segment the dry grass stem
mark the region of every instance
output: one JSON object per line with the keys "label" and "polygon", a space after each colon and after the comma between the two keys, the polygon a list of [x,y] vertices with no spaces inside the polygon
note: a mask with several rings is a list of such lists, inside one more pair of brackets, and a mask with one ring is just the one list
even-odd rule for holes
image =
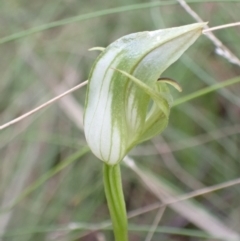
{"label": "dry grass stem", "polygon": [[160,221],[166,209],[166,205],[165,207],[159,208],[159,209],[154,220],[150,230],[149,231],[146,237],[145,241],[151,241],[155,232],[157,227],[158,227]]}
{"label": "dry grass stem", "polygon": [[[173,197],[169,200],[163,203],[159,204],[150,205],[150,206],[143,209],[143,208],[140,209],[129,213],[128,217],[131,218],[147,212],[149,212],[161,207],[183,201],[200,196],[204,195],[223,189],[240,184],[240,178],[239,178],[219,184],[197,190],[195,190],[189,193],[181,195],[177,197]],[[127,156],[124,160],[125,164],[137,173],[137,174],[140,173],[138,168],[135,163],[133,159]]]}
{"label": "dry grass stem", "polygon": [[15,119],[4,124],[0,126],[0,130],[2,130],[24,119],[35,113],[40,110],[48,106],[62,98],[67,95],[77,90],[86,85],[87,85],[88,81],[85,81],[80,84],[57,96],[41,105],[30,111],[22,115]]}
{"label": "dry grass stem", "polygon": [[[145,186],[158,198],[163,202],[160,204],[156,204],[150,208],[143,210],[147,212],[163,207],[167,205],[172,209],[188,220],[190,222],[211,235],[218,237],[224,238],[228,240],[240,240],[240,235],[232,230],[227,226],[220,220],[215,217],[209,212],[206,211],[202,208],[189,200],[188,199],[192,198],[225,188],[235,185],[240,184],[240,178],[231,181],[205,188],[186,194],[178,196],[176,191],[169,186],[146,171],[138,167],[132,159],[127,156],[124,160],[125,164],[133,171],[137,174]],[[131,213],[129,214],[129,218],[144,212],[141,209],[139,212]]]}
{"label": "dry grass stem", "polygon": [[[206,25],[204,32],[205,30],[205,35],[211,40],[216,47],[216,53],[221,56],[228,60],[229,62],[238,65],[240,68],[240,62],[239,58],[232,53],[215,35],[210,31],[206,31],[210,28],[207,26]],[[198,22],[204,22],[202,18],[184,1],[186,0],[177,0],[182,7]]]}
{"label": "dry grass stem", "polygon": [[237,23],[232,23],[218,26],[210,28],[203,30],[203,32],[204,34],[210,31],[212,32],[213,31],[222,29],[231,27],[238,26],[240,25],[240,22],[235,22]]}
{"label": "dry grass stem", "polygon": [[168,143],[168,147],[167,148],[164,144],[166,143],[158,142],[160,143],[155,143],[156,146],[158,146],[158,153],[163,154],[170,153],[183,150],[188,148],[192,148],[198,146],[200,146],[213,141],[218,140],[218,141],[223,138],[230,137],[228,136],[236,135],[240,133],[240,124],[235,124],[237,125],[229,126],[225,127],[211,131],[207,133],[201,134],[197,136],[187,138],[177,142],[172,142]]}

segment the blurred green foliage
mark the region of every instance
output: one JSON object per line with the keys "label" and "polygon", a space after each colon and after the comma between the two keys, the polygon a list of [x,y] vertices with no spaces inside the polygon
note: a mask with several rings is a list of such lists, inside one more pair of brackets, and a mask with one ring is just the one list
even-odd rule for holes
{"label": "blurred green foliage", "polygon": [[[0,88],[0,123],[4,124],[75,85],[87,79],[92,64],[98,53],[87,50],[95,46],[106,46],[121,36],[134,32],[157,29],[193,23],[193,19],[176,1],[162,1],[165,5],[142,9],[109,14],[70,23],[33,34],[0,45],[0,71],[1,75]],[[240,88],[238,84],[201,97],[172,109],[169,127],[162,135],[135,148],[130,155],[142,168],[158,178],[158,181],[167,180],[167,185],[180,193],[184,193],[227,181],[239,177],[240,134],[240,101],[239,94]],[[102,183],[102,164],[90,152],[80,157],[36,188],[7,212],[2,212],[0,216],[0,239],[5,241],[80,240],[90,241],[101,240],[101,234],[105,235],[107,240],[113,240],[112,231],[89,231],[93,224],[102,224],[109,219]],[[57,168],[86,145],[84,134],[81,128],[82,108],[84,104],[85,87],[51,106],[0,132],[0,197],[1,211],[9,207],[23,194],[25,189],[35,183],[38,179]],[[0,16],[0,38],[57,21],[103,10],[147,2],[136,0],[94,1],[72,0],[42,1],[11,0],[1,1]],[[173,92],[176,98],[186,95],[202,88],[240,75],[240,67],[230,63],[215,53],[215,46],[203,35],[187,52],[182,58],[165,72],[164,76],[176,79],[184,89],[182,93]],[[240,190],[238,186],[234,186],[196,199],[204,212],[210,212],[214,218],[233,231],[239,232],[240,220],[240,210],[239,206]],[[200,227],[169,207],[161,219],[160,226],[174,227],[179,229],[164,233],[164,228],[154,234],[152,240],[215,240]],[[239,21],[240,2],[234,1],[200,1],[189,5],[211,26]],[[125,195],[128,212],[156,202],[158,198],[145,186],[137,175],[129,169],[124,167],[122,172]],[[156,212],[149,212],[130,221],[130,240],[145,240],[146,234],[151,228]],[[216,35],[236,56],[240,56],[240,27],[217,31]],[[75,231],[76,225],[85,224]]]}

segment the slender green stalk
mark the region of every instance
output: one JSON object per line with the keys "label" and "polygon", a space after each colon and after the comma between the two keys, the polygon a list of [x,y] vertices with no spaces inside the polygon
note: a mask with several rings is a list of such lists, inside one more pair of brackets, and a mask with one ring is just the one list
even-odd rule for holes
{"label": "slender green stalk", "polygon": [[104,177],[104,184],[105,192],[109,209],[112,221],[115,239],[115,241],[128,241],[128,234],[127,229],[128,231],[127,225],[128,227],[127,219],[125,203],[122,188],[121,175],[119,163],[113,166],[108,165],[104,163],[103,173]]}
{"label": "slender green stalk", "polygon": [[173,104],[172,107],[174,107],[176,106],[192,100],[196,98],[200,97],[217,90],[223,88],[240,82],[240,78],[238,75],[238,77],[225,81],[224,82],[213,85],[192,93],[176,100]]}
{"label": "slender green stalk", "polygon": [[[50,29],[56,27],[62,26],[73,23],[90,19],[112,14],[130,11],[137,10],[145,9],[146,8],[150,8],[163,5],[169,5],[169,2],[165,2],[157,1],[158,2],[147,3],[143,3],[139,4],[129,5],[113,8],[100,10],[101,11],[91,12],[86,14],[82,14],[77,16],[72,17],[63,19],[45,24],[34,27],[20,32],[15,33],[11,35],[4,37],[0,39],[0,44],[1,44],[13,41],[33,34]],[[177,4],[177,2],[175,1],[170,1],[170,4]]]}
{"label": "slender green stalk", "polygon": [[[117,7],[115,8],[105,9],[98,11],[80,15],[56,21],[41,25],[19,32],[0,38],[0,44],[2,44],[20,39],[30,35],[50,29],[56,27],[62,26],[73,23],[81,21],[99,17],[104,16],[111,14],[119,13],[124,12],[138,10],[160,6],[175,5],[179,4],[176,0],[174,1],[159,1],[129,5]],[[187,3],[194,3],[215,2],[230,2],[232,3],[240,1],[238,0],[213,0],[209,1],[199,0],[188,0]]]}

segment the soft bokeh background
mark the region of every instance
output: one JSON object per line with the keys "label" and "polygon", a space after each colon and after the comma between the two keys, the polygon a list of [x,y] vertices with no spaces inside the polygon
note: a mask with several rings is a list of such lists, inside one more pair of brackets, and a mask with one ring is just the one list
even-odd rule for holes
{"label": "soft bokeh background", "polygon": [[[111,228],[103,225],[110,220],[104,193],[102,179],[102,163],[86,150],[86,143],[82,128],[82,117],[86,86],[49,107],[0,132],[0,240],[7,241],[78,241],[96,241],[113,240]],[[81,21],[74,22],[0,44],[0,124],[4,124],[68,89],[87,79],[89,71],[98,53],[87,50],[95,46],[106,46],[121,36],[134,32],[182,25],[196,22],[176,1],[161,1],[166,5],[138,10],[124,11],[97,17],[95,12],[102,10],[135,4],[152,2],[137,0],[94,1],[72,0],[39,1],[9,0],[0,2],[0,38],[45,24],[72,17],[91,13],[93,18]],[[175,196],[238,178],[240,174],[240,107],[240,85],[238,84],[190,101],[172,109],[169,126],[162,135],[135,148],[130,154],[137,166],[134,170],[124,164],[122,168],[123,184],[128,213],[135,210],[142,211],[150,205],[160,203],[171,195]],[[187,241],[206,240],[226,240],[240,240],[240,187],[236,185],[231,187],[167,207],[160,221],[160,214],[163,210],[156,209],[129,219],[130,241],[150,240],[154,241],[165,240]],[[214,44],[203,35],[186,53],[182,58],[168,69],[164,75],[179,81],[184,91],[180,94],[172,90],[176,99],[205,87],[236,77],[240,75],[240,66],[235,65],[216,54]],[[201,1],[189,5],[211,26],[239,21],[240,3],[227,1]],[[240,27],[217,31],[216,36],[240,58]],[[160,222],[151,239],[151,234],[154,220]]]}

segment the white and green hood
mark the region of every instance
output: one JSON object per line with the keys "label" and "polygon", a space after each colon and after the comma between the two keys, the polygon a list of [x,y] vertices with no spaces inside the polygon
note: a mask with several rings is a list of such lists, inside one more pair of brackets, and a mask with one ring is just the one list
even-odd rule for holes
{"label": "white and green hood", "polygon": [[134,33],[123,37],[117,40],[104,49],[93,65],[90,74],[85,106],[84,123],[84,129],[87,142],[93,153],[100,159],[110,165],[114,165],[121,161],[128,152],[136,145],[157,135],[163,131],[167,125],[171,106],[172,98],[168,88],[168,83],[178,88],[176,83],[170,80],[162,81],[157,81],[163,72],[183,54],[186,50],[201,34],[204,23],[198,23],[179,27],[146,32]]}

